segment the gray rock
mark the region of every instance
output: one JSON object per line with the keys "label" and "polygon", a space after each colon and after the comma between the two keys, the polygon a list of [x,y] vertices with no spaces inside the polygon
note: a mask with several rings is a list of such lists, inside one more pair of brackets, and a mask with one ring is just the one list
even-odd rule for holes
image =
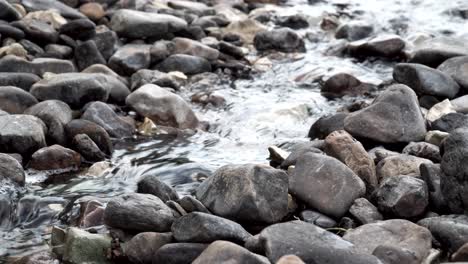
{"label": "gray rock", "polygon": [[449,132],[449,133],[459,128],[468,128],[468,118],[465,114],[457,113],[450,113],[443,116],[431,123],[431,127],[433,130],[437,130],[445,132]]}
{"label": "gray rock", "polygon": [[459,56],[468,56],[468,49],[466,46],[465,40],[446,37],[439,37],[437,38],[429,39],[420,44],[416,49],[412,51],[410,62],[423,64],[435,68],[448,59]]}
{"label": "gray rock", "polygon": [[220,263],[241,264],[269,264],[270,262],[264,257],[253,253],[242,247],[227,241],[216,241],[209,245],[192,263],[195,264],[216,264]]}
{"label": "gray rock", "polygon": [[468,70],[468,56],[462,56],[458,57],[455,57],[448,59],[441,64],[437,69],[438,70],[444,73],[449,76],[459,84],[459,86],[465,90],[468,90],[468,76],[467,78]]}
{"label": "gray rock", "polygon": [[53,170],[76,169],[81,165],[81,158],[80,154],[70,149],[63,147],[59,145],[53,145],[53,146],[41,148],[32,155],[27,167],[37,170]]}
{"label": "gray rock", "polygon": [[428,187],[430,205],[431,209],[437,212],[444,212],[449,211],[445,201],[441,188],[441,182],[442,172],[439,164],[421,164],[420,169],[421,177],[425,182]]}
{"label": "gray rock", "polygon": [[116,51],[109,60],[109,67],[119,74],[124,75],[130,76],[139,70],[148,68],[151,62],[150,49],[151,45],[133,44],[128,44],[123,46]]}
{"label": "gray rock", "polygon": [[[376,223],[366,224],[354,229],[347,231],[343,238],[344,239],[354,244],[357,251],[363,254],[372,254],[379,246],[387,246],[394,247],[401,250],[405,250],[409,252],[411,257],[412,262],[406,262],[407,259],[402,259],[400,263],[413,263],[411,264],[421,263],[429,253],[431,249],[431,233],[427,229],[406,220],[397,219],[382,221]],[[389,252],[392,253],[393,249]]]}
{"label": "gray rock", "polygon": [[207,244],[193,243],[174,243],[172,244],[167,244],[158,249],[154,255],[152,264],[164,263],[167,264],[183,264],[192,263],[208,246]]}
{"label": "gray rock", "polygon": [[91,263],[104,263],[102,264],[111,263],[107,259],[106,255],[107,251],[111,249],[111,239],[109,236],[101,234],[92,234],[74,227],[68,229],[66,237],[63,259],[65,261],[72,264]]}
{"label": "gray rock", "polygon": [[345,96],[361,96],[369,93],[375,88],[370,84],[364,83],[359,80],[353,76],[349,74],[345,73],[339,73],[332,76],[325,82],[321,88],[321,94],[325,97],[330,99],[337,98]]}
{"label": "gray rock", "polygon": [[211,213],[200,201],[195,198],[191,196],[184,196],[183,198],[179,200],[179,204],[183,207],[185,211],[189,213],[192,212],[196,212]]}
{"label": "gray rock", "polygon": [[138,182],[137,187],[137,193],[151,194],[159,198],[164,202],[171,200],[176,201],[180,198],[179,197],[176,191],[172,187],[161,181],[157,175],[148,175]]}
{"label": "gray rock", "polygon": [[312,139],[322,139],[326,138],[329,134],[333,132],[333,131],[342,130],[344,129],[344,120],[348,114],[344,113],[337,113],[333,115],[324,116],[320,117],[311,127],[308,133],[308,137]]}
{"label": "gray rock", "polygon": [[0,75],[0,86],[14,86],[22,89],[26,91],[29,91],[32,85],[37,82],[41,80],[37,75],[28,73],[1,72]]}
{"label": "gray rock", "polygon": [[161,72],[156,70],[151,70],[143,69],[138,71],[131,76],[131,91],[135,90],[147,84],[153,84],[157,85],[161,87],[167,87],[172,88],[179,91],[180,86],[174,77],[166,73]]}
{"label": "gray rock", "polygon": [[322,228],[332,228],[336,226],[337,226],[337,222],[331,218],[321,213],[310,210],[303,210],[299,215],[300,219],[304,221],[305,222],[313,224]]}
{"label": "gray rock", "polygon": [[425,65],[408,63],[399,63],[394,67],[393,78],[398,82],[407,85],[414,90],[417,94],[424,95],[429,95],[452,98],[456,96],[460,89],[460,86],[448,75],[442,72],[426,66]]}
{"label": "gray rock", "polygon": [[[8,179],[21,185],[24,185],[25,181],[25,173],[22,166],[20,162],[19,162],[14,158],[7,154],[1,153],[0,154],[0,180]],[[3,218],[1,217],[0,217],[1,220]]]}
{"label": "gray rock", "polygon": [[366,190],[364,182],[350,169],[338,160],[334,158],[319,154],[308,152],[298,159],[296,166],[290,179],[289,189],[292,194],[310,206],[327,215],[335,217],[341,217],[348,211],[354,200],[364,195]]}
{"label": "gray rock", "polygon": [[60,59],[66,59],[72,57],[73,51],[74,50],[70,47],[65,45],[53,44],[48,44],[45,48],[45,52],[46,56],[55,58]]}
{"label": "gray rock", "polygon": [[[1,23],[3,24],[0,24],[0,34],[5,38],[12,38],[16,40],[21,40],[25,38],[25,35],[23,31],[22,30],[12,26],[11,25],[6,23],[5,24]],[[2,5],[6,2],[4,1],[0,1],[0,5]],[[3,13],[5,9],[2,9]],[[1,18],[1,13],[0,16]]]}
{"label": "gray rock", "polygon": [[238,221],[270,223],[274,223],[279,221],[288,213],[288,177],[286,173],[268,166],[262,165],[247,164],[243,165],[227,165],[220,168],[210,177],[203,182],[197,190],[196,197],[213,213],[220,216]]}
{"label": "gray rock", "polygon": [[179,10],[185,10],[191,13],[193,13],[200,16],[212,14],[214,13],[214,9],[209,7],[205,4],[201,2],[195,2],[183,0],[170,0],[172,1],[168,1],[168,6],[174,9]]}
{"label": "gray rock", "polygon": [[56,43],[59,38],[59,34],[53,26],[43,21],[35,19],[23,19],[23,20],[12,22],[11,24],[25,32],[26,38],[39,45],[43,45],[51,43]]}
{"label": "gray rock", "polygon": [[162,233],[148,232],[144,232],[138,234],[135,236],[123,246],[124,253],[129,259],[132,263],[151,264],[152,262],[154,253],[159,250],[163,246],[172,242],[173,238],[171,233]]}
{"label": "gray rock", "polygon": [[73,8],[68,6],[61,2],[56,0],[20,0],[21,4],[25,7],[28,12],[40,11],[52,9],[57,10],[59,14],[66,18],[73,19],[87,18],[83,15],[83,14]]}
{"label": "gray rock", "polygon": [[73,73],[56,74],[33,85],[30,93],[40,100],[49,100],[53,99],[60,100],[68,104],[75,109],[83,106],[87,103],[94,101],[108,101],[110,90],[109,84],[105,75],[101,74]]}
{"label": "gray rock", "polygon": [[405,46],[405,42],[402,38],[397,35],[380,35],[382,36],[373,37],[366,39],[349,43],[348,46],[348,51],[352,56],[359,57],[377,56],[382,57],[393,57],[397,56],[401,54]]}
{"label": "gray rock", "polygon": [[165,72],[179,71],[190,75],[206,72],[211,72],[212,68],[210,62],[204,58],[196,56],[181,54],[176,54],[170,56],[157,65],[155,69]]}
{"label": "gray rock", "polygon": [[351,22],[344,24],[337,28],[335,35],[336,39],[342,39],[342,38],[346,39],[350,41],[354,41],[362,39],[368,37],[372,34],[374,30],[373,26],[364,21],[351,21]]}
{"label": "gray rock", "polygon": [[394,216],[400,218],[411,218],[419,216],[423,214],[429,204],[429,192],[426,183],[422,180],[414,177],[403,175],[387,177],[382,181],[378,190],[374,194],[375,199],[378,207],[381,212],[387,215]]}
{"label": "gray rock", "polygon": [[433,164],[430,160],[425,159],[403,154],[395,154],[397,155],[392,155],[381,160],[377,165],[376,172],[377,170],[377,176],[380,182],[390,177],[401,175],[408,175],[416,177],[420,177],[420,173],[419,168],[421,164],[426,163]]}
{"label": "gray rock", "polygon": [[210,243],[219,240],[224,240],[242,244],[251,236],[242,226],[237,223],[227,219],[209,214],[198,212],[193,212],[175,220],[172,226],[171,230],[176,241],[181,242]]}
{"label": "gray rock", "polygon": [[0,86],[0,109],[7,112],[11,114],[21,114],[29,107],[38,103],[37,99],[29,93],[19,88],[11,86]]}
{"label": "gray rock", "polygon": [[411,142],[403,149],[402,153],[404,154],[416,156],[421,158],[428,159],[436,163],[440,163],[441,159],[439,148],[438,146],[425,142]]}
{"label": "gray rock", "polygon": [[8,153],[18,153],[24,156],[28,156],[39,149],[46,146],[45,135],[47,131],[46,125],[37,117],[29,115],[5,115],[0,117],[0,151]]}
{"label": "gray rock", "polygon": [[34,74],[42,77],[44,73],[49,72],[58,74],[61,73],[76,72],[74,65],[70,61],[64,60],[45,58],[37,58],[31,61],[31,62],[19,57],[12,55],[8,55],[0,59],[0,72],[8,72],[27,73]]}
{"label": "gray rock", "polygon": [[81,154],[85,160],[89,161],[96,162],[104,160],[106,156],[89,136],[85,134],[78,134],[73,137],[72,144],[73,148]]}
{"label": "gray rock", "polygon": [[393,85],[388,88],[378,96],[370,106],[356,112],[351,113],[344,119],[344,126],[345,130],[355,137],[369,139],[380,142],[387,143],[392,143],[418,141],[424,139],[426,132],[425,122],[420,110],[416,94],[411,89],[404,85]]}
{"label": "gray rock", "polygon": [[173,38],[174,46],[174,54],[185,54],[189,55],[202,57],[210,61],[218,59],[219,55],[219,51],[215,49],[205,45],[197,41],[192,40],[187,38]]}
{"label": "gray rock", "polygon": [[0,19],[3,20],[10,21],[19,20],[21,19],[21,15],[10,3],[5,0],[0,0]]}
{"label": "gray rock", "polygon": [[108,61],[110,57],[114,54],[115,50],[121,45],[119,38],[116,33],[108,28],[108,27],[104,25],[100,25],[96,27],[96,34],[94,38],[93,39],[99,51],[106,61]]}
{"label": "gray rock", "polygon": [[173,213],[170,208],[163,203],[160,199],[152,195],[146,194],[130,193],[114,197],[108,204],[106,208],[104,218],[106,225],[112,227],[121,229],[147,232],[151,231],[156,232],[169,232],[174,219]]}
{"label": "gray rock", "polygon": [[303,39],[294,31],[288,28],[281,28],[268,31],[262,31],[257,33],[254,38],[254,46],[258,51],[275,50],[286,52],[305,52],[305,44]]}
{"label": "gray rock", "polygon": [[198,120],[195,114],[190,107],[181,97],[162,88],[156,85],[148,84],[135,91],[127,97],[126,104],[132,108],[141,115],[149,118],[158,125],[169,126],[184,129],[195,129],[198,125]]}
{"label": "gray rock", "polygon": [[140,38],[161,37],[169,33],[177,32],[187,27],[187,22],[179,18],[169,15],[153,13],[149,13],[125,9],[121,9],[113,14],[111,22],[111,28],[121,37],[138,39]]}
{"label": "gray rock", "polygon": [[456,251],[466,243],[468,242],[468,216],[464,215],[445,215],[443,216],[426,218],[419,221],[418,224],[429,229],[433,236],[437,241],[441,243],[443,249],[447,250],[452,253]]}
{"label": "gray rock", "polygon": [[111,140],[107,132],[100,126],[95,123],[85,120],[79,119],[75,119],[67,124],[65,127],[66,134],[67,134],[70,141],[77,135],[81,134],[85,134],[91,138],[94,143],[98,146],[100,150],[107,154],[111,154],[113,149]]}
{"label": "gray rock", "polygon": [[92,21],[86,18],[82,19],[78,19],[72,20],[65,24],[61,26],[59,30],[60,34],[63,34],[68,36],[75,40],[86,40],[90,39],[94,37],[96,33],[96,29],[95,31],[96,25]]}
{"label": "gray rock", "polygon": [[55,100],[48,100],[39,103],[25,110],[24,114],[31,115],[35,116],[39,118],[45,123],[48,128],[47,137],[49,141],[63,145],[66,145],[67,139],[64,128],[66,124],[72,120],[72,111],[69,106],[65,103],[61,101]]}
{"label": "gray rock", "polygon": [[98,49],[95,42],[93,40],[89,40],[77,44],[77,45],[74,50],[75,50],[74,57],[79,70],[82,71],[88,67],[95,64],[106,64],[106,61]]}
{"label": "gray rock", "polygon": [[383,217],[376,207],[366,199],[364,198],[359,198],[355,200],[353,204],[350,208],[349,213],[362,224],[366,224],[376,222],[384,219],[383,218]]}
{"label": "gray rock", "polygon": [[128,122],[122,118],[117,115],[111,107],[106,104],[102,102],[92,102],[86,109],[86,110],[80,118],[86,120],[96,123],[106,130],[111,137],[120,138],[127,137],[131,137],[135,129],[134,125]]}

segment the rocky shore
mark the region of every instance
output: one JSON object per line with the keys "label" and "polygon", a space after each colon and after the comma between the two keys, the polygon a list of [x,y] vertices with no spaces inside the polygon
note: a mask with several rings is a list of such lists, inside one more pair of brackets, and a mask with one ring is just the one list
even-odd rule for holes
{"label": "rocky shore", "polygon": [[[309,127],[308,140],[269,147],[269,163],[230,164],[219,167],[199,183],[191,195],[181,195],[158,175],[147,175],[139,180],[135,190],[112,197],[88,197],[64,204],[57,214],[62,224],[47,227],[48,250],[39,250],[25,256],[8,256],[7,263],[26,264],[67,263],[126,263],[179,264],[244,263],[261,264],[340,263],[379,264],[468,262],[468,104],[468,48],[464,39],[444,36],[426,36],[413,41],[398,34],[404,27],[379,31],[368,21],[344,20],[348,4],[343,1],[327,1],[340,12],[323,15],[316,26],[304,14],[280,15],[283,4],[275,1],[169,0],[0,0],[0,230],[7,232],[16,227],[11,215],[13,208],[23,215],[33,215],[27,208],[11,206],[28,183],[31,172],[44,172],[48,177],[44,183],[63,182],[81,175],[99,175],[113,166],[109,161],[118,142],[162,134],[187,137],[208,131],[214,126],[212,120],[204,120],[193,108],[193,104],[228,111],[227,100],[213,89],[219,82],[253,78],[270,69],[276,58],[296,59],[311,51],[307,45],[319,41],[306,30],[312,27],[335,42],[328,49],[330,55],[362,61],[383,60],[393,68],[392,78],[378,84],[366,81],[345,71],[324,77],[304,76],[296,80],[316,84],[326,100],[353,99],[334,114],[321,116]],[[465,19],[466,9],[447,10],[448,15]],[[310,6],[320,2],[308,0]]]}

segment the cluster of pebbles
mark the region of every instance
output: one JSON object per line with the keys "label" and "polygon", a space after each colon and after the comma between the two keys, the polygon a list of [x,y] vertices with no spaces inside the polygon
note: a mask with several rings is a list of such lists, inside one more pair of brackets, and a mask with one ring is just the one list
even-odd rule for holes
{"label": "cluster of pebbles", "polygon": [[[393,80],[379,86],[363,82],[348,73],[339,73],[321,83],[321,94],[329,99],[377,95],[373,102],[355,104],[333,115],[323,116],[314,123],[309,132],[310,142],[296,144],[287,148],[270,146],[270,165],[250,164],[232,164],[221,167],[200,184],[193,196],[183,197],[153,174],[141,180],[135,193],[127,193],[104,201],[90,200],[81,203],[79,215],[67,228],[53,227],[50,243],[52,250],[37,253],[18,259],[15,263],[160,263],[250,263],[254,264],[339,263],[410,263],[468,262],[468,169],[465,161],[468,154],[468,50],[463,39],[428,38],[420,45],[412,47],[400,36],[376,34],[372,24],[358,21],[340,24],[339,15],[328,15],[321,20],[320,28],[341,41],[332,49],[338,54],[359,59],[381,58],[394,63]],[[191,101],[219,106],[226,100],[210,92],[210,77],[239,78],[252,76],[259,70],[256,53],[301,53],[306,51],[307,39],[298,30],[309,27],[309,21],[302,15],[277,17],[268,12],[259,12],[265,3],[278,4],[273,1],[201,1],[169,0],[165,1],[87,0],[0,0],[0,178],[3,184],[25,185],[28,169],[52,173],[84,169],[113,155],[113,141],[138,135],[143,125],[156,126],[168,133],[192,133],[209,127],[209,120],[200,120],[184,97],[177,93],[188,85],[199,86]]]}

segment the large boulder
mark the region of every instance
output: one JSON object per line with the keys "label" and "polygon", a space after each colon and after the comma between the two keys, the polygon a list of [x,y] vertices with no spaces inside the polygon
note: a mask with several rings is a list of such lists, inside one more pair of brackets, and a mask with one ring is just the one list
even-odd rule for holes
{"label": "large boulder", "polygon": [[47,131],[46,125],[37,117],[29,115],[5,115],[0,117],[0,151],[8,153],[18,153],[25,156],[29,156],[34,152],[39,149],[46,146],[46,142],[45,135]]}
{"label": "large boulder", "polygon": [[198,212],[193,212],[175,220],[171,228],[175,241],[182,242],[210,243],[218,240],[224,240],[242,244],[251,236],[242,226],[237,223],[227,219],[209,214]]}
{"label": "large boulder", "polygon": [[6,72],[27,73],[34,74],[38,76],[43,76],[47,72],[55,73],[57,74],[62,73],[75,72],[76,70],[72,62],[65,60],[56,59],[50,58],[37,58],[31,61],[26,60],[22,58],[12,55],[8,55],[0,59],[0,72]]}
{"label": "large boulder", "polygon": [[141,115],[149,118],[157,124],[161,125],[174,127],[182,129],[195,129],[198,125],[198,120],[195,114],[187,103],[181,97],[158,86],[152,84],[148,84],[143,86],[128,96],[126,100],[126,103]]}
{"label": "large boulder", "polygon": [[407,85],[414,90],[417,94],[424,95],[431,95],[441,97],[454,98],[460,90],[460,87],[449,75],[424,65],[408,63],[401,63],[394,66],[393,77],[397,82]]}
{"label": "large boulder", "polygon": [[426,132],[425,122],[420,109],[416,95],[413,90],[404,85],[393,85],[388,88],[378,96],[370,106],[350,114],[345,118],[344,123],[345,130],[355,137],[369,139],[379,142],[386,143],[393,143],[419,141],[424,139]]}
{"label": "large boulder", "polygon": [[260,255],[255,254],[242,247],[230,242],[224,241],[216,241],[209,245],[192,263],[195,264],[216,264],[220,263],[241,264],[247,263],[250,264],[269,264],[269,261],[264,257]]}
{"label": "large boulder", "polygon": [[461,247],[468,242],[468,216],[464,215],[444,215],[442,216],[432,217],[423,219],[418,222],[418,224],[429,229],[433,236],[437,241],[441,243],[443,249],[447,250],[452,253],[453,253]]}
{"label": "large boulder", "polygon": [[389,250],[387,254],[393,254],[398,256],[398,251],[405,251],[410,254],[405,254],[406,258],[399,259],[399,262],[390,262],[393,263],[401,263],[416,264],[421,263],[429,253],[431,249],[431,233],[425,228],[406,220],[396,219],[392,220],[381,221],[376,223],[366,224],[354,229],[347,231],[343,238],[344,239],[354,244],[356,251],[366,254],[371,254],[378,248],[384,246],[390,246],[395,248]]}
{"label": "large boulder", "polygon": [[293,52],[297,51],[301,52],[305,52],[305,44],[303,39],[294,31],[288,28],[282,28],[269,31],[263,31],[259,32],[255,35],[254,42],[255,47],[258,51],[275,50],[287,52]]}
{"label": "large boulder", "polygon": [[6,179],[8,179],[21,185],[25,184],[25,173],[22,166],[19,161],[12,157],[12,156],[2,153],[0,153],[0,181]]}
{"label": "large boulder", "polygon": [[288,177],[286,173],[268,166],[249,164],[244,165],[227,165],[220,168],[210,177],[203,182],[199,187],[196,194],[197,198],[212,212],[217,215],[238,221],[253,222],[274,223],[279,221],[288,213]]}
{"label": "large boulder", "polygon": [[30,93],[40,100],[51,100],[53,99],[60,100],[68,104],[72,107],[79,108],[85,105],[86,103],[94,101],[108,101],[110,90],[109,84],[105,75],[101,74],[71,73],[67,73],[63,74],[58,74],[34,84]]}
{"label": "large boulder", "polygon": [[187,27],[187,22],[182,19],[170,15],[153,13],[149,13],[125,9],[121,9],[113,14],[111,22],[111,28],[121,37],[139,39],[139,38],[160,37],[162,38],[166,34],[180,31]]}
{"label": "large boulder", "polygon": [[38,103],[37,99],[29,93],[19,88],[11,86],[0,86],[0,109],[7,112],[11,114],[21,114],[29,107]]}
{"label": "large boulder", "polygon": [[80,118],[86,120],[96,123],[106,130],[111,137],[120,138],[127,137],[131,137],[135,129],[134,125],[131,123],[118,116],[110,106],[102,102],[92,102],[86,109],[86,110]]}
{"label": "large boulder", "polygon": [[174,220],[174,216],[171,209],[158,198],[152,195],[146,194],[130,193],[115,197],[109,202],[105,210],[104,218],[106,225],[117,228],[136,231],[145,232],[153,231],[154,232],[165,232],[169,231]]}
{"label": "large boulder", "polygon": [[70,149],[63,147],[59,145],[52,145],[54,146],[47,147],[40,149],[33,154],[29,162],[28,167],[37,170],[53,170],[76,169],[81,165],[81,158],[80,154]]}
{"label": "large boulder", "polygon": [[354,200],[364,195],[366,191],[365,183],[350,169],[345,164],[334,158],[319,154],[308,152],[297,160],[296,166],[290,179],[289,189],[292,194],[310,206],[327,215],[340,218],[348,211]]}

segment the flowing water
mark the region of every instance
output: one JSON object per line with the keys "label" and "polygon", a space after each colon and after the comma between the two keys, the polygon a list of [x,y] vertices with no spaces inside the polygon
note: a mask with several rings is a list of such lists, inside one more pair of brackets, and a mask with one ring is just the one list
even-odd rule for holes
{"label": "flowing water", "polygon": [[[200,119],[210,122],[210,130],[192,135],[159,135],[115,141],[115,150],[111,159],[112,167],[105,175],[98,177],[82,176],[71,179],[64,183],[44,184],[45,175],[29,172],[26,187],[20,190],[5,187],[0,190],[0,263],[10,256],[27,254],[46,248],[51,226],[63,224],[63,213],[80,197],[89,196],[108,198],[122,193],[135,191],[136,184],[143,175],[156,174],[164,181],[174,186],[181,195],[190,194],[201,180],[217,168],[228,163],[268,163],[268,146],[287,142],[305,140],[311,124],[322,115],[335,112],[339,108],[355,99],[342,99],[330,101],[321,96],[318,81],[338,72],[350,73],[364,81],[378,84],[391,80],[392,62],[382,60],[360,61],[350,58],[329,55],[330,48],[340,44],[331,35],[320,30],[318,24],[325,13],[341,13],[341,20],[353,20],[361,18],[372,22],[378,32],[398,34],[407,40],[413,41],[427,34],[468,37],[467,21],[450,15],[443,11],[462,5],[464,1],[418,0],[378,0],[328,1],[311,5],[304,1],[289,1],[289,6],[281,8],[280,15],[302,13],[309,17],[312,26],[298,33],[308,36],[306,53],[272,57],[272,67],[264,73],[255,74],[250,80],[224,80],[218,85],[211,87],[226,99],[226,106],[219,108],[192,104]],[[180,94],[188,100],[193,92],[184,88]],[[14,202],[9,205],[2,196]]]}

